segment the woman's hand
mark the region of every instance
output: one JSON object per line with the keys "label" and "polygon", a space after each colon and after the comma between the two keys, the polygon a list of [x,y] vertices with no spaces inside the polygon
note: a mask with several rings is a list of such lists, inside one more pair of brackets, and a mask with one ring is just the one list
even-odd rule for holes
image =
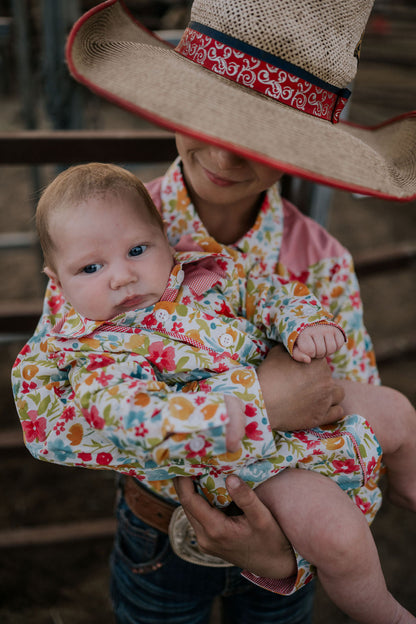
{"label": "woman's hand", "polygon": [[265,359],[258,367],[257,372],[269,420],[273,430],[290,431],[315,427],[334,422],[343,417],[344,411],[340,404],[344,397],[344,390],[332,377],[329,366],[325,359],[314,359],[309,364],[301,363],[294,361],[283,347],[278,345],[269,352]]}
{"label": "woman's hand", "polygon": [[203,551],[221,558],[256,575],[268,578],[288,578],[296,573],[295,557],[288,541],[273,516],[250,488],[235,475],[230,475],[227,479],[227,488],[233,500],[244,514],[237,516],[228,516],[218,509],[211,507],[207,501],[195,491],[192,480],[185,477],[173,479],[179,499],[196,535],[199,546]]}

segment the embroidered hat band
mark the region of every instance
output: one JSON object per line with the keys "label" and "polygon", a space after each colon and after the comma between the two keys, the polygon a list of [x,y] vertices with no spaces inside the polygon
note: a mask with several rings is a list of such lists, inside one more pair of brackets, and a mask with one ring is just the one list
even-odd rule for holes
{"label": "embroidered hat band", "polygon": [[341,89],[329,84],[287,61],[197,22],[191,22],[185,31],[176,49],[178,53],[211,71],[305,113],[336,123],[351,93],[348,89]]}

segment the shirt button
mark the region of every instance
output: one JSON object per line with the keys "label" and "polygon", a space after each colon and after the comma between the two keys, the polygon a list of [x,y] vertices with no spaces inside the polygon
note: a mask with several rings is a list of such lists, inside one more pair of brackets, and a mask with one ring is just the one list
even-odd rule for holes
{"label": "shirt button", "polygon": [[156,309],[155,316],[157,321],[160,322],[166,322],[170,316],[167,310],[161,309],[157,310]]}
{"label": "shirt button", "polygon": [[230,347],[233,343],[234,341],[231,335],[226,333],[225,333],[221,335],[218,340],[220,345],[225,348]]}
{"label": "shirt button", "polygon": [[176,280],[177,284],[181,284],[183,282],[185,275],[184,271],[181,268],[176,275]]}

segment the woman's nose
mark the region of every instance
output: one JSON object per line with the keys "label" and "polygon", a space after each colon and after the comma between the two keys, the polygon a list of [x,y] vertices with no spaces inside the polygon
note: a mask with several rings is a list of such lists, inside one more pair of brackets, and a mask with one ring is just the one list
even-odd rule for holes
{"label": "woman's nose", "polygon": [[230,151],[223,148],[213,147],[211,153],[212,157],[215,161],[220,169],[232,169],[241,167],[244,163],[244,159]]}

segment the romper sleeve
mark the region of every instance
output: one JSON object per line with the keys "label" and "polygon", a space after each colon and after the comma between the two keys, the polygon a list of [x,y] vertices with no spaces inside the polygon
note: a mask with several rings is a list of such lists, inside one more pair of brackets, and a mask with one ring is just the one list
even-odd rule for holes
{"label": "romper sleeve", "polygon": [[294,345],[299,335],[306,328],[318,324],[333,325],[345,335],[341,327],[334,321],[332,316],[320,303],[317,297],[310,291],[306,285],[295,281],[288,281],[276,275],[272,275],[267,278],[251,273],[247,280],[244,315],[256,326],[261,328],[269,339],[278,342],[282,342],[291,355]]}
{"label": "romper sleeve", "polygon": [[[182,387],[166,384],[143,356],[136,353],[117,352],[113,353],[100,352],[94,343],[85,351],[68,348],[51,349],[48,331],[50,320],[46,311],[34,335],[20,352],[13,369],[13,392],[27,447],[34,457],[62,465],[109,469],[139,477],[145,475],[148,480],[170,479],[179,475],[199,476],[206,473],[210,466],[229,462],[225,446],[225,429],[228,419],[224,398],[228,389],[183,392]],[[250,389],[254,394],[262,396],[257,377],[253,372]],[[269,445],[274,442],[270,427],[264,425]],[[245,381],[245,367],[240,376]],[[239,380],[237,367],[234,379]]]}

